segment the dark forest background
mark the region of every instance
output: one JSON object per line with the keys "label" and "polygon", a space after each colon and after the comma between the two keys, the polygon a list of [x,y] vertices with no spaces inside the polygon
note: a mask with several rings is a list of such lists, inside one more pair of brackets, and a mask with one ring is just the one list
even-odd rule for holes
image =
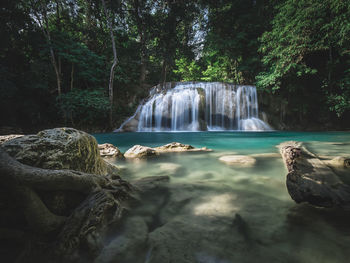
{"label": "dark forest background", "polygon": [[[124,119],[131,115],[152,86],[169,81],[218,81],[257,85],[261,109],[267,113],[271,122],[280,129],[350,129],[350,0],[202,0],[187,1],[181,0],[101,0],[3,0],[0,9],[0,119],[3,133],[11,130],[30,132],[54,126],[71,126],[89,131],[109,131],[119,126]],[[112,34],[118,60],[114,60]],[[113,70],[114,76],[110,73],[113,62],[117,62]],[[110,75],[112,79],[113,95],[110,89]]]}

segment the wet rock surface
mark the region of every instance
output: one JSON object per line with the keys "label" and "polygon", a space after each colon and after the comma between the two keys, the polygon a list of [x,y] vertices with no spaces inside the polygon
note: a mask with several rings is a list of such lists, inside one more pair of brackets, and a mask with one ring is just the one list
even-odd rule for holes
{"label": "wet rock surface", "polygon": [[181,172],[183,172],[184,168],[180,164],[164,162],[162,163],[157,164],[157,166],[159,169],[159,170],[158,174],[162,174],[172,176],[181,176]]}

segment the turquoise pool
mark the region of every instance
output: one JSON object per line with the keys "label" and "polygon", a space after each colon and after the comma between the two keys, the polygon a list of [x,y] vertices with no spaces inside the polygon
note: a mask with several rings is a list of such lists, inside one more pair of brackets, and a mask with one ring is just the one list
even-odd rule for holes
{"label": "turquoise pool", "polygon": [[[151,176],[169,176],[170,181],[143,194],[137,205],[133,206],[125,216],[123,221],[108,239],[101,255],[97,262],[146,262],[150,263],[179,262],[225,263],[232,262],[302,262],[309,263],[348,262],[350,255],[350,213],[346,211],[324,209],[312,207],[306,204],[297,204],[290,198],[285,185],[286,170],[276,148],[279,143],[290,140],[303,141],[310,150],[319,155],[338,156],[350,156],[350,132],[205,132],[151,133],[142,132],[138,133],[115,133],[94,135],[99,143],[111,143],[117,146],[124,152],[133,145],[158,146],[174,141],[212,149],[214,152],[172,154],[147,160],[115,160],[114,163],[124,168],[123,177],[129,181]],[[255,159],[255,164],[247,167],[231,166],[219,161],[220,157],[231,154],[248,156]]]}

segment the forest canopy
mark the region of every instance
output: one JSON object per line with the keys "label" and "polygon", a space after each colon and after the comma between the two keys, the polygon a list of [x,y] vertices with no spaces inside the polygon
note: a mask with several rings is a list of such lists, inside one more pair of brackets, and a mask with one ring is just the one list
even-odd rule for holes
{"label": "forest canopy", "polygon": [[[261,96],[271,96],[277,100],[279,106],[268,113],[288,109],[287,118],[303,121],[314,119],[321,123],[325,122],[332,123],[343,122],[349,117],[350,105],[350,1],[332,0],[198,0],[191,1],[177,0],[115,0],[3,0],[0,12],[1,47],[0,52],[0,113],[2,125],[32,130],[60,125],[66,125],[89,130],[109,130],[118,126],[126,117],[131,115],[141,100],[146,97],[150,88],[157,84],[172,81],[215,81],[257,85]],[[112,100],[108,87],[111,75],[113,94]],[[113,42],[115,41],[116,61],[114,55]],[[111,111],[111,123],[107,117]]]}

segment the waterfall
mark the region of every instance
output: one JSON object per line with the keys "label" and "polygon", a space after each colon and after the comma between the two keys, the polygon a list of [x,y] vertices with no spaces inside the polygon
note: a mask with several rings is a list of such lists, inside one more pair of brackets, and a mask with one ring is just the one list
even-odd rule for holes
{"label": "waterfall", "polygon": [[151,91],[149,99],[143,104],[139,114],[137,131],[192,131],[207,130],[211,131],[220,130],[233,130],[248,131],[271,130],[270,126],[258,118],[258,104],[256,86],[237,85],[222,83],[210,83],[200,82],[198,83],[176,83],[175,87],[171,88],[161,89],[157,87]]}

